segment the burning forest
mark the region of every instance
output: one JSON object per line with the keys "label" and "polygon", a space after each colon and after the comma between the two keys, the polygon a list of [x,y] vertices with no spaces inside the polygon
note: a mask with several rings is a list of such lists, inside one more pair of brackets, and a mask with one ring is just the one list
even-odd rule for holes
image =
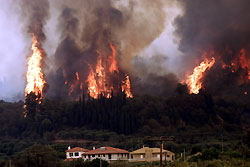
{"label": "burning forest", "polygon": [[[110,98],[124,92],[127,99],[146,94],[157,96],[171,96],[175,94],[179,82],[187,87],[189,94],[198,94],[202,90],[216,96],[228,94],[247,95],[250,90],[250,68],[249,11],[243,6],[248,6],[249,2],[245,0],[236,3],[232,0],[227,1],[223,0],[202,2],[194,0],[193,2],[158,0],[153,3],[145,0],[116,1],[108,0],[82,1],[78,0],[73,3],[67,0],[63,1],[33,0],[35,1],[23,0],[18,3],[24,8],[16,11],[21,15],[19,19],[23,21],[22,28],[22,34],[26,44],[25,53],[26,63],[22,65],[25,70],[21,75],[26,76],[26,83],[24,93],[26,97],[31,93],[35,94],[40,102],[45,98],[72,100],[77,100],[84,92],[85,98],[96,99],[101,97]],[[7,76],[0,78],[0,87],[7,80]],[[199,10],[204,8],[208,10]]]}
{"label": "burning forest", "polygon": [[[40,155],[58,161],[50,165],[73,166],[84,161],[66,161],[64,147],[69,144],[90,147],[103,144],[116,145],[131,150],[143,145],[147,135],[160,137],[161,141],[166,135],[175,136],[177,142],[172,146],[172,140],[164,148],[171,148],[177,155],[177,159],[186,152],[190,159],[186,160],[181,156],[180,161],[184,160],[184,164],[198,165],[212,162],[229,164],[238,164],[250,159],[250,103],[250,0],[61,0],[2,0],[0,7],[0,124],[0,165],[23,166],[25,161],[33,161],[47,163]],[[23,150],[34,143],[41,143],[53,146],[47,152],[39,149]],[[34,150],[38,152],[39,159],[32,159]],[[157,147],[157,143],[145,142],[149,146]],[[210,155],[215,157],[209,160]],[[126,162],[121,165],[130,165]],[[92,165],[88,160],[87,165]],[[179,162],[167,165],[175,165]],[[71,155],[68,150],[67,155]]]}

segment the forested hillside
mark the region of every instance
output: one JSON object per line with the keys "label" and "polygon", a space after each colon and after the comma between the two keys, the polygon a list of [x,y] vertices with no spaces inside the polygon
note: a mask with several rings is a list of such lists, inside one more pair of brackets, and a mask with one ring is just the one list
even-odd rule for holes
{"label": "forested hillside", "polygon": [[146,141],[147,136],[169,136],[173,135],[175,139],[174,143],[165,145],[166,147],[176,152],[180,151],[185,147],[189,148],[193,152],[201,150],[204,145],[208,147],[209,144],[219,148],[222,134],[224,137],[225,147],[231,148],[235,147],[242,142],[247,133],[250,123],[250,104],[247,103],[248,97],[236,98],[232,97],[226,98],[213,97],[203,92],[197,95],[190,95],[182,91],[177,92],[175,96],[167,97],[142,96],[128,99],[122,93],[109,99],[101,96],[97,101],[83,95],[77,101],[67,101],[46,99],[40,104],[35,100],[36,96],[31,93],[26,100],[25,104],[28,111],[26,117],[24,117],[24,104],[22,101],[14,103],[0,102],[0,149],[1,157],[7,157],[12,155],[35,143],[50,144],[59,152],[59,158],[64,158],[64,151],[68,145],[79,145],[90,148],[94,145],[111,145],[130,150],[138,148],[145,144],[151,144]]}

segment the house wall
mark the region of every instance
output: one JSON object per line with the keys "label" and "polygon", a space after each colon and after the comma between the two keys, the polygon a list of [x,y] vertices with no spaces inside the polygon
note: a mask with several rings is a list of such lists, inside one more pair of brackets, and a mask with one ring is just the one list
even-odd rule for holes
{"label": "house wall", "polygon": [[[76,152],[66,152],[66,156],[67,160],[69,158],[81,158],[83,153],[84,152],[78,152],[80,154],[77,156],[75,156],[75,153],[78,153]],[[73,153],[73,156],[70,156],[70,153]]]}
{"label": "house wall", "polygon": [[92,161],[93,159],[100,158],[107,161],[123,160],[128,160],[129,156],[129,154],[111,154],[111,158],[111,160],[109,156],[110,154],[102,154],[100,155],[96,154],[94,155],[84,155],[83,158],[84,160],[88,160]]}
{"label": "house wall", "polygon": [[[166,155],[165,157],[165,153],[164,152],[162,156],[162,160],[166,161],[164,160],[169,161],[173,161],[174,159],[174,154],[172,154],[166,153]],[[154,159],[157,159],[155,158],[160,159],[160,154],[159,153],[154,153],[153,156]]]}
{"label": "house wall", "polygon": [[[141,155],[146,155],[144,154],[131,154],[130,157],[133,156],[133,160],[132,158],[128,160],[131,162],[135,162],[148,161],[159,161],[160,159],[160,153],[152,153],[154,154],[150,154],[150,156],[143,156],[143,157],[142,159]],[[163,154],[162,160],[166,161],[165,160],[170,162],[174,160],[175,159],[174,154],[167,154],[165,159],[165,154]],[[170,156],[167,156],[168,155]]]}
{"label": "house wall", "polygon": [[143,157],[145,157],[145,154],[133,154],[133,159],[141,159],[141,155]]}

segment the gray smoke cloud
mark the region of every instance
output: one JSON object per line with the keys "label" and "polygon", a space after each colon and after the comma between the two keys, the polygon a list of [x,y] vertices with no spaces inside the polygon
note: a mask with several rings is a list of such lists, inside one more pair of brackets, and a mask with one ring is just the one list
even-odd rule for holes
{"label": "gray smoke cloud", "polygon": [[[202,51],[216,50],[215,51],[220,53],[224,60],[229,59],[233,59],[234,56],[236,56],[240,49],[245,48],[249,51],[250,33],[250,18],[249,7],[250,3],[249,0],[233,1],[235,0],[211,0],[207,1],[193,0],[187,1],[182,1],[183,10],[184,10],[183,16],[180,16],[176,21],[176,34],[181,38],[179,48],[185,55],[183,59],[183,65],[186,69],[194,66],[194,59],[198,58],[200,60]],[[234,55],[223,55],[226,48],[232,51]]]}
{"label": "gray smoke cloud", "polygon": [[[114,43],[119,51],[120,67],[127,71],[131,71],[130,67],[131,65],[131,58],[140,52],[144,48],[147,46],[163,32],[164,28],[165,15],[164,8],[164,0],[159,0],[152,2],[144,0],[140,1],[131,0],[126,2],[122,1],[98,0],[75,1],[73,2],[64,0],[66,1],[60,1],[62,4],[60,9],[60,4],[58,9],[64,12],[64,17],[60,19],[68,19],[62,22],[66,25],[60,24],[61,30],[64,35],[62,38],[71,31],[70,35],[79,47],[84,51],[90,49],[98,49],[104,52],[107,50],[110,42]],[[70,18],[73,13],[75,14],[74,19]],[[73,28],[73,25],[78,27]],[[77,25],[73,24],[77,22]],[[74,12],[69,12],[70,10]],[[65,33],[65,28],[67,32]]]}
{"label": "gray smoke cloud", "polygon": [[25,66],[26,60],[25,56],[28,52],[28,42],[23,35],[22,30],[24,27],[24,23],[19,20],[20,19],[16,12],[20,12],[21,10],[14,2],[13,0],[9,0],[7,1],[1,0],[0,11],[0,30],[1,28],[0,35],[0,99],[11,101],[15,101],[24,98],[25,76],[25,72],[26,68]]}
{"label": "gray smoke cloud", "polygon": [[[212,94],[219,94],[224,95],[227,93],[244,95],[244,91],[249,90],[248,67],[237,67],[232,73],[231,65],[234,60],[234,64],[240,64],[242,60],[240,60],[239,56],[241,49],[245,49],[246,53],[246,62],[249,67],[250,51],[250,14],[249,10],[250,2],[249,0],[234,1],[235,0],[210,0],[208,1],[192,0],[187,1],[183,1],[182,4],[184,11],[183,15],[176,20],[176,33],[180,38],[179,50],[183,52],[184,54],[182,61],[183,70],[191,71],[194,66],[203,59],[202,56],[202,52],[210,52],[212,49],[215,53],[214,56],[216,61],[214,66],[209,70],[203,79],[204,87],[206,90]],[[229,66],[226,68],[222,68],[222,64]]]}
{"label": "gray smoke cloud", "polygon": [[149,95],[161,96],[172,95],[175,93],[178,81],[178,79],[175,74],[169,72],[169,70],[166,71],[166,65],[167,59],[165,55],[158,54],[160,55],[155,55],[152,57],[148,59],[139,56],[135,58],[134,63],[135,63],[134,68],[137,77],[134,80],[134,87],[136,87],[136,89],[134,89],[134,93],[138,95],[144,95],[148,94]]}
{"label": "gray smoke cloud", "polygon": [[[174,2],[159,0],[153,2],[145,0],[138,1],[138,0],[123,1],[101,0],[71,1],[65,0],[63,1],[54,1],[51,6],[55,6],[55,13],[59,13],[58,17],[59,19],[57,26],[60,33],[60,38],[58,42],[58,46],[53,57],[55,63],[53,71],[48,78],[51,91],[47,94],[52,97],[65,96],[67,93],[67,86],[64,85],[65,81],[68,83],[74,83],[76,79],[76,72],[78,72],[81,81],[85,82],[86,81],[89,69],[88,64],[95,65],[98,54],[95,52],[100,51],[105,57],[111,54],[110,43],[115,44],[119,69],[124,72],[137,79],[139,75],[143,76],[148,75],[152,76],[157,75],[153,78],[163,76],[156,70],[141,75],[135,67],[134,59],[141,51],[149,46],[154,40],[158,38],[165,28],[166,16],[165,6],[172,4]],[[167,69],[165,69],[164,75],[167,75]],[[139,79],[140,83],[145,79]],[[157,66],[151,66],[152,68]]]}
{"label": "gray smoke cloud", "polygon": [[[42,43],[46,40],[46,36],[44,32],[44,27],[45,23],[48,18],[49,14],[49,2],[46,0],[38,1],[40,0],[25,0],[17,1],[11,0],[9,1],[1,1],[0,14],[1,21],[0,22],[1,27],[0,40],[1,44],[0,49],[1,60],[0,67],[0,98],[10,101],[14,101],[19,100],[24,98],[25,80],[25,76],[27,68],[27,58],[31,53],[31,44],[32,34],[37,35],[38,41]],[[42,44],[38,46],[43,51]],[[46,68],[44,62],[43,63],[44,68]],[[44,57],[46,54],[44,51]]]}
{"label": "gray smoke cloud", "polygon": [[29,34],[33,34],[37,36],[39,42],[43,43],[46,39],[46,34],[45,36],[44,28],[46,21],[49,17],[49,1],[47,0],[21,0],[20,3],[22,7],[22,12],[23,16],[27,22],[27,31]]}
{"label": "gray smoke cloud", "polygon": [[[1,29],[0,36],[6,32],[14,33],[8,37],[9,41],[0,38],[2,43],[8,43],[16,48],[10,51],[5,50],[1,48],[0,77],[0,98],[8,99],[8,97],[19,97],[19,99],[23,99],[25,84],[25,75],[27,68],[27,58],[30,54],[31,38],[31,33],[37,35],[38,39],[41,44],[40,49],[44,50],[44,55],[47,55],[43,65],[46,80],[49,85],[47,96],[52,97],[62,97],[66,96],[68,87],[64,85],[65,80],[73,83],[76,77],[76,72],[79,72],[81,82],[85,82],[89,71],[88,64],[95,65],[97,56],[97,50],[103,53],[103,55],[109,55],[111,51],[110,42],[116,47],[117,59],[119,68],[122,74],[128,73],[132,79],[138,80],[142,83],[150,79],[167,77],[171,82],[177,78],[171,74],[168,75],[170,70],[168,62],[172,57],[165,53],[152,50],[164,38],[163,42],[168,42],[172,40],[165,40],[168,38],[165,33],[166,23],[170,17],[166,11],[166,7],[171,8],[177,1],[165,0],[157,0],[153,1],[143,0],[130,0],[126,1],[122,0],[77,0],[73,1],[69,0],[24,0],[16,2],[12,0],[2,2],[1,9],[4,11],[0,17],[9,19],[0,19],[0,26],[2,23],[5,27]],[[136,61],[138,56],[141,57],[139,63],[150,66],[151,71],[144,74],[140,73],[142,68],[137,67]],[[158,60],[166,61],[161,66],[161,73],[157,69],[158,56],[163,58]],[[151,56],[146,58],[142,51],[146,49],[149,50]],[[172,50],[170,55],[175,56],[176,49]],[[151,66],[148,60],[157,60]],[[162,50],[164,46],[160,46],[158,50]],[[12,65],[18,70],[13,71]],[[138,77],[147,75],[149,77]],[[18,80],[22,82],[14,82]]]}

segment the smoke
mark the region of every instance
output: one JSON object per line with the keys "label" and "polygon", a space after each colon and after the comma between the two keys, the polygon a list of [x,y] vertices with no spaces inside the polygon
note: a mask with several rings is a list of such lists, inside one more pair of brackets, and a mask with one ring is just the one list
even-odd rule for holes
{"label": "smoke", "polygon": [[[45,73],[45,79],[49,85],[47,96],[51,97],[64,98],[68,93],[69,85],[75,84],[76,76],[76,72],[79,73],[80,82],[84,83],[86,88],[86,81],[89,70],[89,64],[94,67],[98,56],[97,51],[101,52],[104,57],[111,54],[110,42],[116,47],[116,56],[121,74],[129,74],[134,82],[134,88],[138,84],[138,80],[140,85],[160,77],[164,84],[158,86],[167,85],[168,81],[177,83],[176,78],[173,74],[169,74],[172,68],[170,62],[176,62],[177,43],[173,42],[173,34],[174,28],[172,24],[174,19],[179,12],[173,11],[172,8],[177,8],[176,1],[168,0],[157,0],[153,1],[143,0],[130,0],[126,1],[120,0],[77,0],[73,1],[69,0],[23,0],[13,4],[12,0],[4,3],[2,7],[9,13],[0,17],[10,18],[3,21],[4,26],[7,22],[14,23],[9,30],[5,25],[6,31],[13,31],[14,35],[7,37],[13,39],[9,45],[20,48],[9,51],[1,49],[4,55],[1,64],[9,64],[0,67],[1,71],[0,82],[0,97],[6,99],[7,95],[12,97],[19,93],[23,97],[23,93],[25,86],[25,76],[27,65],[27,60],[25,60],[30,54],[31,38],[31,34],[36,35],[41,45],[37,47],[43,51],[45,57],[43,64],[43,70]],[[145,65],[150,66],[151,71],[144,74],[141,72]],[[16,68],[21,67],[13,74],[10,73],[12,64]],[[161,66],[161,71],[160,73],[156,64],[160,61],[164,61]],[[162,43],[166,42],[170,46],[167,51]],[[23,82],[14,82],[13,79],[17,79]],[[156,61],[151,65],[149,60]],[[0,34],[5,34],[3,29]],[[143,67],[137,67],[139,63]],[[14,7],[18,9],[9,10]],[[163,78],[167,76],[168,80]],[[68,85],[64,85],[67,81]],[[157,86],[156,82],[153,85]],[[139,56],[140,61],[137,60]]]}
{"label": "smoke", "polygon": [[[103,56],[109,56],[111,51],[110,46],[110,42],[114,45],[116,49],[119,68],[123,73],[128,73],[135,78],[138,78],[139,72],[136,71],[135,63],[133,63],[134,58],[144,49],[146,48],[164,32],[167,18],[165,6],[174,4],[170,1],[157,0],[153,2],[145,0],[140,1],[136,0],[131,0],[126,2],[122,1],[102,0],[73,1],[65,0],[63,1],[55,1],[50,5],[56,7],[54,13],[59,13],[57,28],[60,38],[53,58],[55,63],[52,72],[48,75],[48,80],[50,84],[50,92],[46,95],[56,97],[66,96],[68,88],[65,84],[73,85],[76,79],[76,72],[79,74],[81,82],[85,82],[89,71],[89,64],[95,66],[96,61],[98,56],[97,51],[102,53]],[[151,76],[155,75],[153,71],[147,74]],[[167,75],[167,69],[164,69],[164,75]],[[160,75],[157,74],[154,78]],[[159,71],[153,70],[157,73]],[[63,90],[58,88],[65,88]],[[147,61],[146,59],[142,61]]]}
{"label": "smoke", "polygon": [[[183,52],[186,55],[183,59],[183,64],[186,68],[194,66],[195,59],[201,57],[201,52],[204,51],[214,50],[219,53],[223,52],[227,48],[234,52],[235,57],[241,48],[249,48],[249,44],[250,40],[249,36],[250,34],[250,15],[248,5],[249,7],[250,3],[248,0],[237,1],[231,0],[213,0],[205,1],[193,0],[191,1],[186,1],[182,3],[184,11],[184,14],[177,19],[176,20],[176,25],[177,27],[176,32],[181,39],[180,41],[179,50]],[[233,59],[228,56],[224,56],[223,59]]]}
{"label": "smoke", "polygon": [[23,15],[27,21],[27,31],[28,33],[36,35],[36,36],[38,39],[38,41],[42,43],[43,42],[46,40],[46,36],[44,32],[44,26],[49,16],[49,4],[48,0],[21,0],[20,4],[21,3]]}
{"label": "smoke", "polygon": [[[250,17],[249,8],[250,2],[247,0],[236,1],[232,0],[211,0],[207,1],[194,0],[182,2],[184,12],[182,16],[176,19],[176,33],[180,38],[180,42],[179,49],[183,54],[182,64],[183,70],[191,71],[191,70],[196,64],[198,62],[202,60],[202,52],[209,52],[213,49],[216,63],[204,78],[204,88],[214,94],[219,93],[220,91],[245,93],[243,90],[239,90],[235,91],[240,84],[241,89],[245,89],[244,84],[249,84],[248,75],[248,69],[247,65],[240,66],[244,58],[239,56],[241,52],[241,49],[245,49],[246,53],[245,57],[246,59],[246,64],[249,64],[250,56]],[[222,68],[223,64],[226,68]]]}
{"label": "smoke", "polygon": [[20,8],[16,5],[13,0],[9,0],[7,1],[1,1],[0,10],[0,30],[1,28],[0,35],[0,99],[4,99],[10,101],[15,101],[24,97],[25,77],[25,72],[26,68],[24,64],[25,64],[25,56],[27,53],[28,48],[27,41],[22,34],[22,30],[24,26],[23,22],[21,22],[19,16],[14,12],[20,12]]}
{"label": "smoke", "polygon": [[175,92],[178,82],[178,80],[175,74],[168,72],[168,69],[166,72],[166,63],[167,61],[165,55],[154,55],[154,56],[148,59],[144,59],[143,57],[139,57],[139,56],[134,60],[135,66],[136,76],[139,76],[134,79],[134,87],[135,87],[134,91],[135,95],[143,95],[147,94],[151,95],[160,96],[173,95]]}

